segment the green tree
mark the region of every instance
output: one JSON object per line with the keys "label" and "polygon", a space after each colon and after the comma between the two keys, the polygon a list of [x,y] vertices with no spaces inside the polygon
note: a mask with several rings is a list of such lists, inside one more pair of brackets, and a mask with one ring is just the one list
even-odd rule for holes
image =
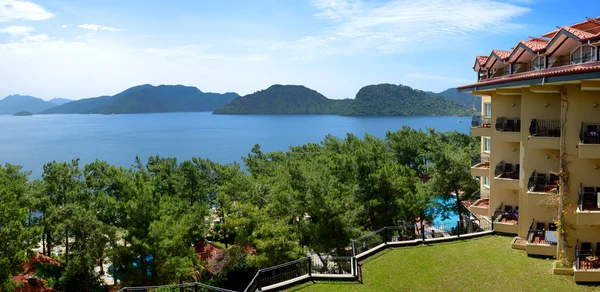
{"label": "green tree", "polygon": [[0,290],[9,291],[14,287],[11,278],[22,270],[22,263],[26,261],[31,250],[37,242],[38,228],[28,225],[29,214],[30,206],[26,205],[27,200],[22,200],[28,196],[28,188],[27,181],[29,173],[21,172],[21,167],[8,164],[3,167],[0,164],[0,265]]}

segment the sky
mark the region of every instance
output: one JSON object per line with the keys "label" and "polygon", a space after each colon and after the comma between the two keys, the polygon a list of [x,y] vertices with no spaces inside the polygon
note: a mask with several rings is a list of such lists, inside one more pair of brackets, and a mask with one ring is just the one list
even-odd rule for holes
{"label": "sky", "polygon": [[476,55],[489,55],[492,49],[511,49],[521,40],[553,30],[558,26],[567,25],[600,15],[600,2],[571,0],[567,6],[560,0],[515,0],[511,1],[483,0],[244,0],[237,1],[179,0],[175,1],[133,0],[72,1],[60,0],[0,0],[0,98],[12,94],[27,94],[48,100],[55,97],[74,99],[116,94],[132,86],[143,84],[180,84],[197,87],[204,92],[236,92],[241,95],[249,94],[266,88],[273,84],[300,84],[316,90],[330,98],[354,98],[359,89],[366,85],[384,83],[403,84],[422,90],[439,92],[448,88],[475,82],[476,76],[472,69]]}

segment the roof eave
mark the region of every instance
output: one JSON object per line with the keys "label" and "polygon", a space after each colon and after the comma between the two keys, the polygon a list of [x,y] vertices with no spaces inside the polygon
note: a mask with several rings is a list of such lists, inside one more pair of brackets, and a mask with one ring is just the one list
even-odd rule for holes
{"label": "roof eave", "polygon": [[535,76],[531,78],[524,79],[504,82],[499,81],[498,83],[490,83],[481,85],[477,83],[458,87],[456,88],[460,92],[466,92],[486,90],[509,87],[529,85],[545,83],[567,82],[571,81],[593,79],[600,79],[600,70],[595,69],[588,71],[582,71],[570,74],[563,74],[544,76]]}

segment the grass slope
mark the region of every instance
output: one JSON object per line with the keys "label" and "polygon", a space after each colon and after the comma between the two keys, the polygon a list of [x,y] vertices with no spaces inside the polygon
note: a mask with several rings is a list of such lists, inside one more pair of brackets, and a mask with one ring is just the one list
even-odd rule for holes
{"label": "grass slope", "polygon": [[524,251],[510,249],[511,237],[494,235],[474,239],[385,250],[369,258],[362,266],[362,284],[354,282],[347,283],[331,282],[311,282],[290,288],[290,291],[512,291],[599,291],[600,286],[576,285],[571,276],[557,276],[551,274],[552,260],[528,257]]}

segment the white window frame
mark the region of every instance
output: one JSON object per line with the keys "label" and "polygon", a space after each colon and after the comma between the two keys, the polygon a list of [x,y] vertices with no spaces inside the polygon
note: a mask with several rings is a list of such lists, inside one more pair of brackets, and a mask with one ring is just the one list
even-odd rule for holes
{"label": "white window frame", "polygon": [[491,103],[487,102],[485,102],[483,108],[483,116],[486,117],[491,118]]}
{"label": "white window frame", "polygon": [[[570,62],[572,65],[577,64],[581,64],[596,61],[596,57],[597,51],[596,53],[597,48],[586,44],[584,45],[579,46],[572,51],[571,52],[569,56],[570,58]],[[588,47],[592,49],[591,55],[590,59],[584,62],[583,59],[583,51],[584,47]],[[578,58],[579,62],[574,62],[573,60],[573,56],[579,49],[579,54]]]}
{"label": "white window frame", "polygon": [[483,179],[483,186],[488,189],[490,188],[489,183],[490,185],[490,180],[489,176],[484,176]]}
{"label": "white window frame", "polygon": [[484,137],[484,139],[483,152],[488,153],[492,152],[491,151],[491,138],[489,137]]}
{"label": "white window frame", "polygon": [[511,70],[512,66],[511,65],[513,64],[509,63],[504,67],[504,75],[510,75],[512,73]]}
{"label": "white window frame", "polygon": [[[546,60],[545,56],[539,55],[537,55],[537,56],[533,58],[531,62],[531,66],[533,70],[540,70],[545,69],[546,62],[545,58]],[[536,65],[536,60],[539,59],[543,60],[542,64],[539,66]]]}

